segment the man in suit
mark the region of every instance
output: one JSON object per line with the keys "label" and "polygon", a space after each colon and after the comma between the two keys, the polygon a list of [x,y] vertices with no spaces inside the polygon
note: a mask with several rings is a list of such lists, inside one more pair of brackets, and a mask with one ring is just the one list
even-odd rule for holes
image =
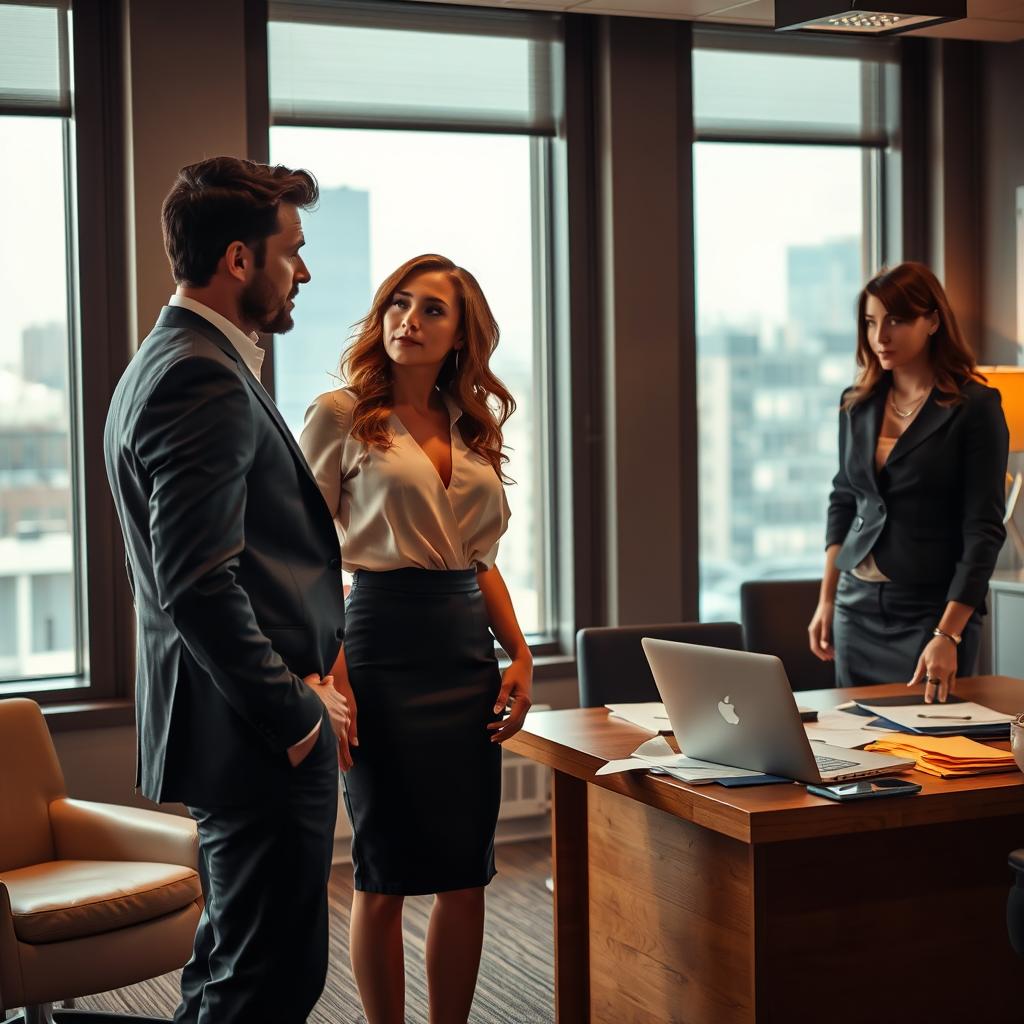
{"label": "man in suit", "polygon": [[344,613],[338,540],[330,514],[300,450],[259,378],[263,353],[256,345],[257,331],[283,333],[291,329],[294,297],[310,276],[299,252],[303,243],[300,211],[317,201],[317,185],[309,173],[220,156],[181,169],[162,210],[164,241],[177,289],[114,390],[103,442],[107,472],[122,528],[137,614],[138,787],[152,801],[183,801],[197,823],[206,906],[182,980],[182,1000],[174,1020],[191,1024],[305,1020],[323,990],[327,961],[327,885],[337,807],[339,757],[347,765],[348,702],[326,677],[343,639]]}

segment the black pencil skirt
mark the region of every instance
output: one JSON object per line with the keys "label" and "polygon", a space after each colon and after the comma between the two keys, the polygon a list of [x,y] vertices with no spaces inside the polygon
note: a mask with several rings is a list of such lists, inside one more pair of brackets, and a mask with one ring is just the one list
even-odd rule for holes
{"label": "black pencil skirt", "polygon": [[357,571],[346,609],[345,659],[357,704],[359,746],[353,750],[354,766],[344,775],[344,800],[353,830],[352,852],[355,890],[400,895],[419,895],[486,885],[494,875],[494,837],[501,791],[501,751],[485,726],[501,717],[492,712],[501,684],[485,603],[473,569],[454,571],[403,569],[386,572]]}
{"label": "black pencil skirt", "polygon": [[[946,587],[905,585],[892,582],[866,582],[845,571],[840,574],[835,601],[832,630],[835,653],[836,686],[845,687],[903,681],[910,682],[922,650],[931,639],[946,606]],[[957,649],[957,676],[964,676],[973,673],[980,646],[981,616],[976,609],[963,632],[961,645]]]}

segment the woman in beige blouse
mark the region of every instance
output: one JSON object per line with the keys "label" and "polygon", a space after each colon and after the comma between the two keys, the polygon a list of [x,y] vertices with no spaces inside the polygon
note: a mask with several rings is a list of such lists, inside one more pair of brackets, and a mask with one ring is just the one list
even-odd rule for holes
{"label": "woman in beige blouse", "polygon": [[[349,743],[342,743],[346,806],[353,828],[354,891],[350,941],[352,965],[369,1024],[399,1024],[404,1018],[403,900],[406,895],[436,894],[428,935],[426,960],[432,1024],[465,1024],[472,1004],[483,938],[484,888],[495,874],[493,845],[500,795],[500,744],[520,729],[530,704],[533,661],[494,558],[509,515],[503,484],[502,426],[515,405],[511,395],[488,368],[499,330],[474,276],[441,256],[425,255],[406,262],[383,283],[342,364],[348,387],[318,396],[308,411],[300,442],[335,519],[342,545],[344,568],[354,573],[344,645],[331,674],[353,712]],[[491,630],[513,661],[500,677]]]}

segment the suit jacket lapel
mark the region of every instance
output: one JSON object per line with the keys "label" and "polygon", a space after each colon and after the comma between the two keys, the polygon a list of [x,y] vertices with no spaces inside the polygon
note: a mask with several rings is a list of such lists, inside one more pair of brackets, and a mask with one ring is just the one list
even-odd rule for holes
{"label": "suit jacket lapel", "polygon": [[862,482],[874,493],[878,493],[874,458],[884,412],[884,405],[889,388],[884,382],[874,394],[851,410],[851,428],[857,453],[863,474]]}
{"label": "suit jacket lapel", "polygon": [[210,322],[192,311],[181,307],[163,307],[157,322],[158,327],[186,328],[202,334],[233,359],[238,365],[245,381],[266,410],[284,438],[296,461],[306,476],[320,494],[319,487],[297,442],[273,400],[259,381],[252,373],[228,338]]}
{"label": "suit jacket lapel", "polygon": [[956,406],[940,406],[937,401],[940,394],[937,389],[933,388],[920,411],[897,441],[888,459],[889,464],[903,457],[918,446],[949,420],[954,413]]}

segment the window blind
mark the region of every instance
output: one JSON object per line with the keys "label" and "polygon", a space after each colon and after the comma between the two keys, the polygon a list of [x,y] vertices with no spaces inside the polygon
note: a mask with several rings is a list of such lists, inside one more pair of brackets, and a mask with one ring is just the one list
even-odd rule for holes
{"label": "window blind", "polygon": [[279,0],[269,3],[269,68],[272,124],[475,131],[552,135],[559,131],[562,104],[560,95],[561,21],[558,15],[478,9],[428,8],[413,4],[335,0],[320,3]]}
{"label": "window blind", "polygon": [[887,146],[894,131],[894,102],[897,88],[898,50],[893,42],[780,38],[757,33],[704,29],[694,31],[693,80],[695,130],[698,140],[762,140]]}
{"label": "window blind", "polygon": [[64,1],[8,3],[0,0],[0,114],[25,115],[71,116],[68,22],[68,5]]}

